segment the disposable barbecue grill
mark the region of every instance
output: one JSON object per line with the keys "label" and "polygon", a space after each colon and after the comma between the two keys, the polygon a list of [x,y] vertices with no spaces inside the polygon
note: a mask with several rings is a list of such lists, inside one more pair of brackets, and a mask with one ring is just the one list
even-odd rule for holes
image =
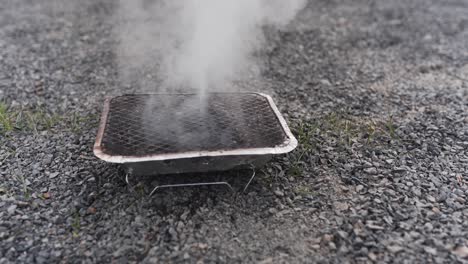
{"label": "disposable barbecue grill", "polygon": [[[273,155],[289,152],[297,146],[297,142],[269,95],[257,93],[211,93],[204,97],[194,94],[149,94],[125,95],[106,99],[94,148],[95,155],[104,161],[122,164],[128,175],[150,175],[190,173],[195,172],[223,171],[247,167],[255,168],[264,165]],[[218,184],[228,184],[225,182],[186,184],[189,185]],[[175,187],[176,185],[155,187]]]}

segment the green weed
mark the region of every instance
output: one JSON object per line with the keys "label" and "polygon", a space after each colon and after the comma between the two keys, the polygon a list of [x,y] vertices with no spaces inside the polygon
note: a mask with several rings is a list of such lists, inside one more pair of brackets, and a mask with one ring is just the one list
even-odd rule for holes
{"label": "green weed", "polygon": [[12,117],[9,111],[8,112],[8,107],[3,103],[0,102],[0,134],[5,134],[8,132],[12,131],[14,127]]}
{"label": "green weed", "polygon": [[21,191],[23,195],[23,196],[27,201],[31,196],[31,195],[29,187],[27,186],[27,182],[25,177],[23,175],[17,176],[19,175],[15,175],[14,177],[17,181],[21,183]]}
{"label": "green weed", "polygon": [[300,145],[303,150],[308,151],[312,150],[315,146],[314,142],[312,141],[313,135],[317,128],[317,125],[313,123],[304,122],[300,122],[297,126],[295,130],[295,133],[297,137],[299,145]]}
{"label": "green weed", "polygon": [[288,174],[292,176],[301,176],[309,159],[305,158],[314,151],[320,151],[324,141],[329,142],[324,146],[331,147],[337,151],[353,148],[356,143],[360,145],[370,145],[382,143],[387,144],[389,138],[393,138],[397,137],[397,128],[393,118],[378,120],[350,116],[344,113],[335,112],[313,119],[305,121],[301,120],[292,123],[292,128],[293,134],[298,138],[298,147],[290,156],[290,162]]}
{"label": "green weed", "polygon": [[385,124],[388,131],[390,135],[390,136],[392,139],[396,138],[396,132],[395,132],[396,130],[395,125],[393,120],[393,116],[390,116],[389,120]]}
{"label": "green weed", "polygon": [[72,230],[72,234],[74,238],[79,237],[79,233],[81,228],[81,218],[78,212],[75,212],[73,216],[73,220],[71,224]]}
{"label": "green weed", "polygon": [[303,196],[310,195],[315,193],[314,189],[313,191],[309,186],[306,186],[302,185],[295,188],[295,193],[296,193]]}
{"label": "green weed", "polygon": [[74,113],[67,119],[68,127],[72,132],[77,132],[81,130],[84,124],[95,122],[98,120],[97,116],[93,115],[87,115],[85,116],[79,115],[76,113]]}
{"label": "green weed", "polygon": [[85,124],[93,123],[97,122],[98,119],[96,115],[80,115],[76,113],[66,114],[61,115],[48,111],[42,107],[35,107],[28,109],[23,108],[13,109],[6,106],[6,104],[0,102],[0,134],[6,134],[13,131],[32,132],[36,133],[44,131],[49,131],[54,129],[67,130],[71,131],[75,133],[81,131]]}

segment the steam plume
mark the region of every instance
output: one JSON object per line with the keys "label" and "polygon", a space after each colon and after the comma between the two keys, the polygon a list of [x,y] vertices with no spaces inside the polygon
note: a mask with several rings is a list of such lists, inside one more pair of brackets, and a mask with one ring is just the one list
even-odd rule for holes
{"label": "steam plume", "polygon": [[[117,32],[120,38],[119,57],[123,80],[148,79],[148,83],[139,83],[139,85],[155,92],[170,92],[174,89],[194,90],[202,95],[207,91],[224,91],[229,90],[233,81],[240,79],[250,66],[256,64],[252,57],[252,52],[261,47],[263,38],[262,27],[266,25],[283,26],[287,24],[305,4],[305,0],[163,0],[156,1],[144,0],[121,0],[118,15],[121,23]],[[154,84],[156,78],[160,84],[157,89]],[[136,77],[144,73],[144,78]]]}

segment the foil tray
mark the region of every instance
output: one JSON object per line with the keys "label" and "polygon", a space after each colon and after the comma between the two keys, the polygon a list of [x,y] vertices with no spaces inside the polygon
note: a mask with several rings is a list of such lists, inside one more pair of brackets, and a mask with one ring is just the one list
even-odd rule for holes
{"label": "foil tray", "polygon": [[122,164],[129,174],[145,175],[170,174],[231,170],[248,166],[261,167],[275,155],[290,152],[297,146],[297,142],[270,96],[259,93],[211,93],[201,97],[195,94],[135,94],[113,97],[105,100],[100,124],[94,147],[94,154],[102,160],[112,163]]}

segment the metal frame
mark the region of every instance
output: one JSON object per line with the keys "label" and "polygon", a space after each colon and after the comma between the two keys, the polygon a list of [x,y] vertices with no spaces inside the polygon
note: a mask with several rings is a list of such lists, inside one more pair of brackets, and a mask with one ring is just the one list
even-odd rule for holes
{"label": "metal frame", "polygon": [[180,159],[186,158],[205,157],[233,156],[256,155],[283,154],[291,151],[297,147],[298,142],[291,132],[285,120],[280,113],[270,96],[262,93],[251,92],[243,94],[254,94],[262,96],[268,100],[269,104],[276,116],[283,130],[287,137],[283,144],[274,147],[264,148],[248,148],[223,151],[224,150],[214,151],[196,151],[177,153],[160,154],[154,155],[140,156],[142,157],[132,156],[110,155],[105,153],[102,148],[101,144],[106,125],[107,119],[112,98],[106,98],[97,136],[94,146],[93,151],[96,156],[102,160],[113,163],[130,163],[150,161],[158,161]]}
{"label": "metal frame", "polygon": [[[286,136],[285,141],[281,144],[273,147],[263,148],[247,148],[223,151],[197,151],[140,156],[128,156],[110,155],[105,153],[101,145],[107,122],[110,108],[111,97],[105,98],[104,106],[96,139],[93,150],[94,154],[100,159],[108,162],[126,165],[134,163],[170,160],[178,160],[194,158],[209,157],[218,157],[241,156],[245,157],[256,156],[270,156],[274,154],[283,154],[291,151],[297,147],[298,142],[291,132],[285,120],[274,103],[272,98],[268,95],[261,93],[250,92],[245,94],[254,94],[266,98],[268,102],[283,130]],[[222,185],[226,186],[234,193],[233,187],[227,181],[214,181],[212,182],[203,182],[159,185],[155,186],[148,196],[151,196],[159,190],[168,188],[211,186],[218,186]],[[248,188],[256,175],[255,166],[251,164],[252,174],[241,192],[245,192]],[[125,180],[128,186],[133,190],[133,186],[130,183],[128,178],[130,173],[126,173]]]}
{"label": "metal frame", "polygon": [[[168,188],[192,187],[207,186],[222,185],[226,186],[231,190],[229,191],[234,192],[234,187],[233,189],[232,185],[225,181],[218,181],[216,182],[201,182],[195,183],[177,184],[173,184],[159,185],[155,186],[148,196],[150,197],[157,191],[161,189]],[[251,167],[252,171],[252,175],[247,183],[244,187],[242,192],[245,192],[252,182],[256,175],[255,167],[252,165]],[[125,173],[125,181],[129,187],[133,190],[133,185],[132,187],[128,179],[129,173]]]}
{"label": "metal frame", "polygon": [[155,187],[149,195],[150,198],[157,190],[165,188],[184,187],[192,187],[201,186],[220,185],[225,185],[232,191],[234,191],[232,187],[229,183],[225,182],[209,182],[205,183],[199,183],[181,184],[177,184],[163,185],[159,185]]}

